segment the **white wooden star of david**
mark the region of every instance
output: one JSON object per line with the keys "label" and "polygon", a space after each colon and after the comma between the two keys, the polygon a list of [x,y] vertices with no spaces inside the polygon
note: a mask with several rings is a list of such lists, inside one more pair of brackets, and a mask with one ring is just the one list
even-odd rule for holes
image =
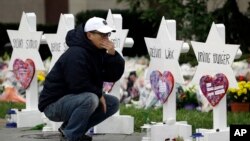
{"label": "white wooden star of david", "polygon": [[[159,28],[157,38],[146,38],[145,36],[145,41],[147,46],[148,52],[150,56],[150,62],[146,78],[149,79],[149,75],[150,75],[152,71],[157,70],[161,72],[162,73],[165,71],[170,71],[173,75],[176,82],[180,83],[184,83],[184,80],[180,70],[180,68],[178,60],[180,55],[183,42],[184,41],[180,41],[176,40],[176,37],[171,36],[170,33],[169,27],[167,26],[167,22],[164,17],[163,17]],[[175,21],[171,21],[174,22],[175,24]],[[175,28],[174,31],[175,33]]]}
{"label": "white wooden star of david", "polygon": [[201,77],[205,75],[209,75],[213,76],[217,74],[218,73],[223,73],[227,78],[230,83],[229,82],[229,87],[238,87],[236,79],[233,71],[231,67],[237,52],[239,48],[239,45],[233,45],[225,44],[225,39],[222,39],[217,29],[216,24],[213,23],[206,41],[206,43],[191,41],[194,50],[198,63],[197,69],[194,75],[191,83],[199,85],[200,79]]}
{"label": "white wooden star of david", "polygon": [[[41,57],[38,50],[39,49],[41,37],[43,32],[37,31],[36,30],[36,21],[32,27],[29,25],[26,13],[23,12],[20,24],[18,30],[7,30],[8,35],[10,39],[10,40],[13,50],[9,64],[9,70],[13,70],[13,64],[16,59],[21,59],[25,61],[27,58],[32,59],[35,65],[36,70],[44,70],[44,65],[42,61]],[[33,20],[33,22],[35,21],[37,20]],[[35,14],[34,17],[35,19]]]}
{"label": "white wooden star of david", "polygon": [[52,54],[52,57],[49,70],[53,67],[55,63],[59,58],[68,48],[68,47],[66,43],[65,37],[66,37],[68,31],[74,28],[74,16],[71,14],[61,14],[60,17],[59,23],[58,27],[57,32],[56,34],[44,34],[45,37],[49,47]]}
{"label": "white wooden star of david", "polygon": [[109,10],[108,13],[106,20],[107,20],[108,25],[116,30],[116,32],[112,33],[110,37],[110,40],[112,40],[115,46],[116,51],[121,55],[123,56],[122,52],[125,42],[125,40],[128,34],[128,29],[122,29],[122,18],[120,14],[112,14],[111,10]]}

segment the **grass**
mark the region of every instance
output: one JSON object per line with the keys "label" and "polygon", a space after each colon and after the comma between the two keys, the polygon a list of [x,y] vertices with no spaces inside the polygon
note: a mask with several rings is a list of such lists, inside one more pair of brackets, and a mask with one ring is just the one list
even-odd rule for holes
{"label": "grass", "polygon": [[[199,128],[212,129],[213,127],[213,113],[211,112],[200,112],[195,110],[191,110],[179,109],[176,113],[176,120],[179,121],[187,121],[188,124],[192,125],[192,131],[194,134],[195,130],[195,129]],[[143,124],[148,122],[148,120],[150,121],[157,122],[161,122],[162,120],[162,108],[156,109],[146,109],[148,110],[142,109],[137,109],[133,107],[126,107],[122,104],[120,110],[121,115],[130,115],[134,117],[135,121],[135,132],[140,132],[141,130],[140,128]],[[250,124],[250,112],[246,112],[238,113],[228,112],[227,115],[227,123],[229,127],[232,124]]]}
{"label": "grass", "polygon": [[[135,123],[134,128],[135,126],[135,132],[141,132],[141,128],[140,128],[143,124],[151,122],[161,122],[162,120],[162,108],[156,109],[139,109],[132,107],[125,107],[125,105],[121,105],[120,107],[120,111],[121,115],[130,115],[134,117]],[[192,125],[192,130],[194,134],[195,130],[195,129],[199,128],[212,129],[213,123],[213,117],[212,112],[200,112],[195,110],[191,110],[179,109],[181,110],[177,110],[176,116],[176,120],[179,121],[186,121],[189,123],[188,124]],[[227,114],[227,120],[228,126],[232,124],[250,124],[250,112],[237,113],[229,112]],[[0,102],[0,118],[5,118],[6,112],[9,108],[14,108],[21,109],[25,108],[25,104],[15,103]],[[35,128],[42,129],[39,124],[38,126],[34,127]]]}
{"label": "grass", "polygon": [[0,102],[0,118],[5,118],[5,117],[7,110],[12,109],[10,108],[23,109],[25,108],[25,104],[21,103],[6,102]]}

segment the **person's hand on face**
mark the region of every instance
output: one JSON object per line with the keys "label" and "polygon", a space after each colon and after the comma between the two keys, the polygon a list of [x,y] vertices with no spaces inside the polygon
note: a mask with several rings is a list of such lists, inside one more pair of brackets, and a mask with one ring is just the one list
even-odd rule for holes
{"label": "person's hand on face", "polygon": [[113,42],[109,40],[109,35],[110,37],[111,33],[103,33],[96,31],[92,31],[87,34],[88,37],[92,42],[95,46],[101,49],[101,48],[106,49],[107,53],[111,55],[114,55],[115,53],[115,47]]}
{"label": "person's hand on face", "polygon": [[108,54],[113,55],[115,54],[115,48],[113,42],[111,41],[107,38],[107,39],[102,40],[101,43],[100,43],[103,48],[106,49]]}

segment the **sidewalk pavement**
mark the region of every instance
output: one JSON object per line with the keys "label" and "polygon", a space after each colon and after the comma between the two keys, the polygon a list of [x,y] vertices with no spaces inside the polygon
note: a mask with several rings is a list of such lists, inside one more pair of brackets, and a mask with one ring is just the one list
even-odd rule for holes
{"label": "sidewalk pavement", "polygon": [[[30,130],[30,128],[10,128],[0,127],[0,140],[3,141],[59,141],[59,132],[43,132],[39,130]],[[141,141],[141,133],[134,133],[130,135],[118,134],[98,134],[93,136],[93,141]]]}

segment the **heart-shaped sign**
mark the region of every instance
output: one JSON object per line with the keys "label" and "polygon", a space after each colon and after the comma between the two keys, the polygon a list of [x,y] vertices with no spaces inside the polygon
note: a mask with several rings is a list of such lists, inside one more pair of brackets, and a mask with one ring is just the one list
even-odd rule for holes
{"label": "heart-shaped sign", "polygon": [[200,82],[200,87],[203,94],[205,96],[212,106],[216,106],[221,100],[225,95],[227,91],[228,87],[228,81],[227,77],[223,74],[221,73],[219,73],[214,76],[216,77],[214,77],[207,75],[201,77]]}
{"label": "heart-shaped sign", "polygon": [[174,83],[174,78],[171,72],[167,71],[164,71],[162,75],[161,72],[156,70],[157,71],[152,71],[150,75],[150,81],[152,89],[156,95],[159,101],[160,99],[161,103],[165,103],[170,95],[173,89]]}
{"label": "heart-shaped sign", "polygon": [[19,81],[23,87],[23,88],[27,89],[29,86],[34,76],[35,72],[35,67],[34,62],[30,59],[26,59],[25,63],[24,61],[20,59],[16,59],[13,64],[13,71],[17,80],[19,80]]}
{"label": "heart-shaped sign", "polygon": [[112,82],[104,82],[103,85],[103,90],[105,93],[109,93],[112,89],[114,85],[114,83]]}

